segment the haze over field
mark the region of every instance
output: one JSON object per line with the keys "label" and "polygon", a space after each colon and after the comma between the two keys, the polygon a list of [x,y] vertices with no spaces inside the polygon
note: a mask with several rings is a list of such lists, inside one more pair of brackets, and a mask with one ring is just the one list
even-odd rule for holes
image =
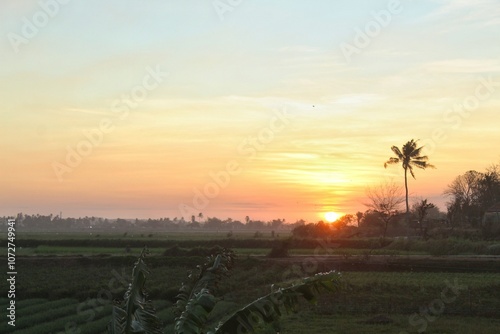
{"label": "haze over field", "polygon": [[436,169],[416,172],[417,181],[410,179],[410,195],[425,197],[444,208],[443,190],[458,175],[472,169],[481,170],[500,160],[498,118],[500,107],[500,7],[497,0],[463,1],[430,0],[414,1],[232,1],[133,1],[30,1],[0,1],[0,100],[2,104],[0,111],[0,215],[13,215],[17,212],[131,218],[183,217],[200,212],[205,216],[264,219],[285,218],[289,221],[322,219],[324,212],[354,213],[365,210],[365,188],[389,178],[403,185],[403,170],[399,167],[383,168],[383,163],[393,155],[389,147],[419,138]]}

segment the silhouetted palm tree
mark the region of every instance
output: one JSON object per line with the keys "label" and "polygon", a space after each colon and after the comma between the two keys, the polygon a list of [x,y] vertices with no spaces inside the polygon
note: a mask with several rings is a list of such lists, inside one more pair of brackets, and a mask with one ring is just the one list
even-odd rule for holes
{"label": "silhouetted palm tree", "polygon": [[431,168],[436,168],[432,164],[428,163],[428,156],[421,156],[421,152],[424,147],[425,146],[417,147],[417,141],[412,139],[403,145],[402,149],[400,149],[396,146],[392,146],[391,149],[397,157],[390,157],[388,161],[384,163],[384,168],[387,168],[388,165],[401,163],[404,170],[405,185],[406,197],[406,219],[409,223],[409,210],[408,187],[407,172],[409,171],[412,177],[415,179],[413,168],[414,167],[422,169]]}

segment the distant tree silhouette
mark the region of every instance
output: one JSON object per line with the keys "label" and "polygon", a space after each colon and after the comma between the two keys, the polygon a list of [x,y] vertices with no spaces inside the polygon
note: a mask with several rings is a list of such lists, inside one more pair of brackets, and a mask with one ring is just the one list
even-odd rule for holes
{"label": "distant tree silhouette", "polygon": [[362,212],[358,211],[356,214],[357,225],[359,226],[361,225],[361,221],[364,215]]}
{"label": "distant tree silhouette", "polygon": [[341,230],[346,228],[347,226],[352,225],[357,221],[357,220],[354,215],[351,214],[347,214],[340,217],[334,222],[333,221],[333,225],[337,230]]}
{"label": "distant tree silhouette", "polygon": [[430,210],[436,207],[433,203],[429,203],[427,199],[422,199],[415,203],[414,208],[416,214],[419,222],[420,233],[422,237],[427,238],[427,236],[428,224],[425,224],[425,229],[424,226],[424,221],[428,214]]}
{"label": "distant tree silhouette", "polygon": [[447,187],[443,194],[453,197],[450,203],[448,203],[448,208],[452,215],[450,216],[453,220],[454,224],[458,222],[459,224],[468,223],[478,218],[478,209],[476,205],[477,201],[476,200],[478,196],[477,191],[479,188],[479,184],[482,174],[474,170],[469,170],[465,174],[457,176]]}
{"label": "distant tree silhouette", "polygon": [[462,175],[457,176],[447,188],[444,192],[445,195],[451,196],[451,200],[448,204],[449,218],[453,224],[460,223],[465,223],[475,225],[479,225],[486,210],[494,204],[500,202],[500,165],[496,166],[495,165],[487,169],[484,173],[471,170]]}
{"label": "distant tree silhouette", "polygon": [[391,182],[385,182],[367,189],[366,192],[369,202],[364,204],[378,214],[383,223],[383,238],[386,238],[387,229],[390,222],[399,215],[399,210],[400,204],[404,202],[404,198],[402,195],[402,188]]}
{"label": "distant tree silhouette", "polygon": [[406,197],[406,220],[409,224],[409,213],[410,211],[409,206],[408,183],[407,172],[409,171],[412,177],[416,179],[414,174],[413,167],[422,169],[431,168],[435,168],[435,166],[427,162],[429,157],[420,155],[424,146],[417,147],[417,141],[412,139],[403,145],[402,149],[400,149],[396,146],[392,146],[391,149],[397,157],[390,157],[389,160],[384,163],[384,168],[387,168],[388,165],[401,163],[404,170],[405,189]]}
{"label": "distant tree silhouette", "polygon": [[302,237],[321,238],[330,236],[332,233],[331,224],[328,224],[322,221],[317,222],[319,223],[311,223],[303,225],[299,225],[292,229],[292,234],[296,237]]}

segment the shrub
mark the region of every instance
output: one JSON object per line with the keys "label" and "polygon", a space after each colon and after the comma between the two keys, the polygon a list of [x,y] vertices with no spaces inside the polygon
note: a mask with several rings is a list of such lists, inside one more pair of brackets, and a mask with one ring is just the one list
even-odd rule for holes
{"label": "shrub", "polygon": [[264,235],[259,231],[256,231],[254,235],[254,238],[260,238]]}
{"label": "shrub", "polygon": [[482,243],[475,242],[468,240],[464,240],[454,239],[450,239],[452,238],[444,240],[435,240],[429,241],[428,246],[428,250],[431,255],[439,256],[444,255],[472,254],[486,254],[486,246]]}
{"label": "shrub", "polygon": [[270,251],[267,255],[268,257],[273,258],[284,258],[289,256],[290,240],[285,240],[287,241],[280,241],[275,243]]}
{"label": "shrub", "polygon": [[163,256],[185,256],[187,252],[185,249],[181,249],[178,245],[175,245],[167,249],[163,252]]}
{"label": "shrub", "polygon": [[198,246],[190,249],[181,248],[177,245],[174,246],[167,249],[163,252],[163,256],[174,257],[178,257],[189,256],[193,257],[195,256],[202,257],[209,256],[215,254],[219,252],[223,249],[221,246],[216,245],[210,248]]}
{"label": "shrub", "polygon": [[488,253],[488,254],[493,255],[500,255],[500,244],[495,244],[487,247]]}

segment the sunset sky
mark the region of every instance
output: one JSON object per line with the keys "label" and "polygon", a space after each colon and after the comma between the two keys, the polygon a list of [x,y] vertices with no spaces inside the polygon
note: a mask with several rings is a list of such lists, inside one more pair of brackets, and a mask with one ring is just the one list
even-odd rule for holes
{"label": "sunset sky", "polygon": [[458,175],[472,169],[481,171],[500,160],[500,6],[498,0],[414,0],[388,1],[210,0],[134,1],[60,0],[0,1],[0,215],[39,214],[133,218],[185,217],[202,212],[205,217],[265,219],[284,218],[288,221],[323,219],[323,212],[353,213],[365,210],[365,187],[391,179],[403,185],[403,171],[399,165],[384,169],[383,164],[392,154],[390,147],[418,138],[437,169],[416,172],[417,180],[410,179],[410,196],[427,198],[445,210],[444,188]]}

